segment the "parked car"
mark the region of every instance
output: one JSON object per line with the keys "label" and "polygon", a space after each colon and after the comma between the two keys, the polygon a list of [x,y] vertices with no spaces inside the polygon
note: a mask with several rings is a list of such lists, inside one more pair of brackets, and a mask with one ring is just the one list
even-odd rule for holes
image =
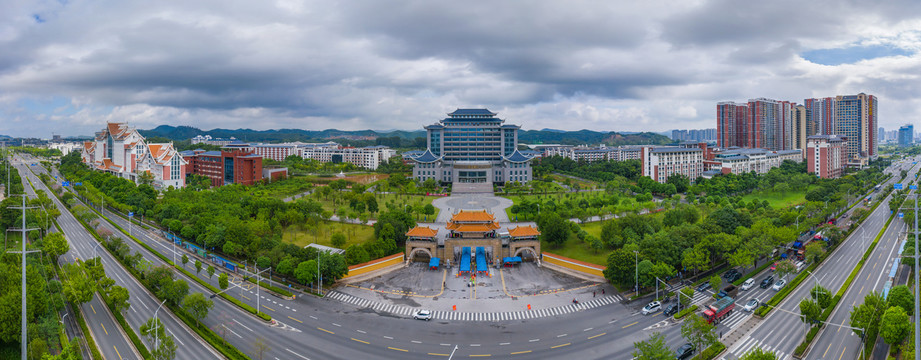
{"label": "parked car", "polygon": [[658,301],[653,301],[645,306],[642,310],[641,312],[643,315],[647,315],[658,311],[661,309],[661,303]]}
{"label": "parked car", "polygon": [[695,353],[695,349],[693,345],[689,343],[687,343],[678,348],[676,352],[676,360],[682,360],[691,358]]}
{"label": "parked car", "polygon": [[420,311],[416,311],[413,315],[413,319],[420,320],[424,320],[428,321],[431,320],[433,316],[431,311],[427,310],[418,310]]}
{"label": "parked car", "polygon": [[775,262],[775,264],[774,262],[770,268],[771,271],[775,271],[776,270],[776,266],[777,266],[779,262]]}
{"label": "parked car", "polygon": [[742,276],[742,274],[738,272],[735,272],[728,277],[726,278],[727,282],[733,282],[741,278]]}
{"label": "parked car", "polygon": [[765,289],[771,286],[774,282],[774,278],[771,274],[762,280],[760,284],[760,288]]}
{"label": "parked car", "polygon": [[752,278],[750,278],[744,282],[741,287],[741,290],[746,291],[750,289],[753,287],[755,280]]}
{"label": "parked car", "polygon": [[711,288],[709,281],[707,281],[705,282],[700,284],[696,289],[697,292],[702,292],[707,290]]}
{"label": "parked car", "polygon": [[737,269],[733,268],[724,273],[722,276],[724,279],[728,279],[736,274],[739,274],[739,272]]}
{"label": "parked car", "polygon": [[783,279],[781,279],[774,284],[772,289],[776,291],[778,291],[782,288],[783,288],[785,284],[785,280]]}
{"label": "parked car", "polygon": [[677,313],[681,310],[680,302],[667,306],[663,312],[664,316],[671,316]]}
{"label": "parked car", "polygon": [[743,308],[743,310],[750,312],[754,311],[760,304],[759,300],[757,299],[750,299]]}

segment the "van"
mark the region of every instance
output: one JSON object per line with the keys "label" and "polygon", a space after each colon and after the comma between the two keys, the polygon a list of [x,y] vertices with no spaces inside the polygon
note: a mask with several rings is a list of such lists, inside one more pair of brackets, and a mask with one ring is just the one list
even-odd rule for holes
{"label": "van", "polygon": [[801,261],[796,263],[796,270],[797,272],[801,272],[806,267],[806,263],[803,261]]}

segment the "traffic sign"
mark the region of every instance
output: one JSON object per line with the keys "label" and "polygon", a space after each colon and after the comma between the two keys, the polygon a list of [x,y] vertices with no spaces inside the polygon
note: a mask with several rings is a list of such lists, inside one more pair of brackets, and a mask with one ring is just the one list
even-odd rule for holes
{"label": "traffic sign", "polygon": [[62,186],[66,187],[69,186],[70,186],[70,182],[68,181],[62,181]]}
{"label": "traffic sign", "polygon": [[894,189],[897,190],[901,190],[903,189],[903,185],[901,183],[898,183],[894,184]]}
{"label": "traffic sign", "polygon": [[898,215],[898,216],[900,219],[903,218],[903,214],[904,215],[901,211]]}
{"label": "traffic sign", "polygon": [[134,215],[134,213],[133,212],[129,212],[128,215],[129,217],[133,217]]}

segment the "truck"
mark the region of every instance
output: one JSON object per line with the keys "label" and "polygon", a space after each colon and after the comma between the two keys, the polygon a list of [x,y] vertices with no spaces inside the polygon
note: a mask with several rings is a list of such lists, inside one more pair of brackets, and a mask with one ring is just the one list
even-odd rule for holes
{"label": "truck", "polygon": [[726,296],[709,305],[703,312],[703,317],[711,324],[719,324],[724,319],[730,315],[734,309],[735,305],[735,300],[730,296]]}
{"label": "truck", "polygon": [[734,285],[732,284],[727,285],[723,290],[718,293],[719,298],[730,297],[736,297],[738,292],[738,288]]}

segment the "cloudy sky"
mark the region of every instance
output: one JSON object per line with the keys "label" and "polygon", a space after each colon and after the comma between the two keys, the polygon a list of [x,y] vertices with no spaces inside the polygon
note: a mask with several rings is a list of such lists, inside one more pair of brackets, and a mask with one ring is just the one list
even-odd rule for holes
{"label": "cloudy sky", "polygon": [[715,102],[763,97],[800,102],[805,98],[864,92],[880,97],[881,127],[893,128],[921,117],[921,2],[914,0],[876,2],[856,1],[444,1],[156,0],[13,0],[0,3],[0,134],[42,137],[91,134],[108,121],[125,121],[142,129],[164,124],[211,128],[392,129],[418,130],[458,107],[486,107],[527,129],[553,128],[633,131],[715,127]]}

